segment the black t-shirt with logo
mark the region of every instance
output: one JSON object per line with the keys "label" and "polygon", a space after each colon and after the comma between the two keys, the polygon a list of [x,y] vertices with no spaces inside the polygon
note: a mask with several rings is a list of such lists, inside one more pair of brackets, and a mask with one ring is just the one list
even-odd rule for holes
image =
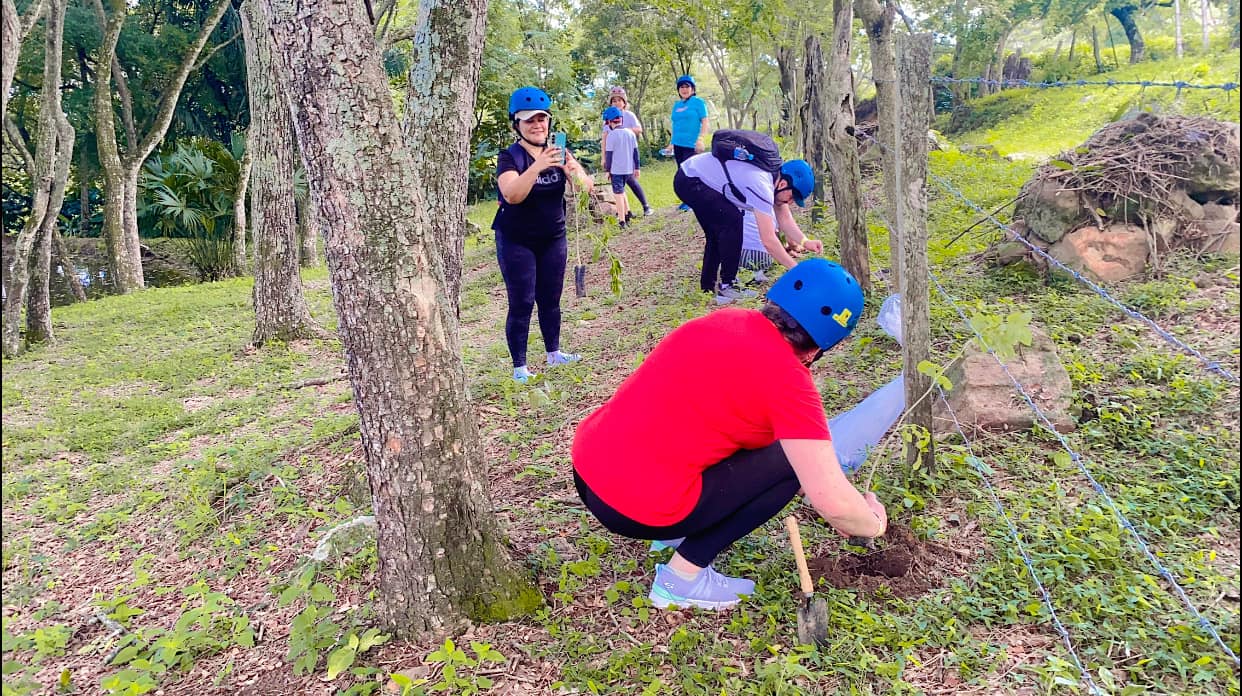
{"label": "black t-shirt with logo", "polygon": [[[517,204],[508,203],[498,189],[499,206],[491,228],[519,240],[549,240],[565,235],[565,210],[564,195],[566,183],[566,175],[562,167],[550,167],[541,173],[525,199]],[[506,171],[515,171],[520,175],[533,164],[534,159],[519,143],[515,143],[499,153],[496,174],[497,178]]]}

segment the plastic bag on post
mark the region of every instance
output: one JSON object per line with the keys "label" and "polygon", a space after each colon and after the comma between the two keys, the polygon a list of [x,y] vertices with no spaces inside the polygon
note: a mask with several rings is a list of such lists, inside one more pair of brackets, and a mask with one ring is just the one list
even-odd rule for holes
{"label": "plastic bag on post", "polygon": [[848,475],[857,470],[865,461],[870,449],[876,446],[905,410],[905,397],[904,376],[899,376],[868,396],[856,407],[831,419],[829,425],[833,445],[843,471]]}
{"label": "plastic bag on post", "polygon": [[[857,470],[865,461],[870,449],[875,447],[886,433],[900,417],[905,408],[904,387],[904,376],[899,376],[864,399],[858,406],[832,419],[829,424],[835,450],[842,469],[848,475]],[[890,336],[901,343],[901,301],[899,293],[884,299],[877,317],[877,324]]]}

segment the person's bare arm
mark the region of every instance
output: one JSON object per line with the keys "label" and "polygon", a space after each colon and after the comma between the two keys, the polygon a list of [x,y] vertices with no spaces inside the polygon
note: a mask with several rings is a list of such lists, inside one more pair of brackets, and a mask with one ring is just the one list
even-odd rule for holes
{"label": "person's bare arm", "polygon": [[797,249],[802,248],[819,253],[823,251],[822,241],[807,237],[801,230],[792,213],[790,204],[777,204],[774,208],[777,228],[784,233],[793,248]]}
{"label": "person's bare arm", "polygon": [[885,508],[872,493],[862,494],[851,484],[842,471],[830,440],[785,439],[779,441],[798,479],[804,493],[818,513],[836,530],[845,536],[878,537],[883,535],[887,528],[887,514]]}
{"label": "person's bare arm", "polygon": [[761,241],[766,251],[778,262],[788,269],[793,267],[797,263],[777,237],[776,222],[772,217],[758,211],[754,211]]}

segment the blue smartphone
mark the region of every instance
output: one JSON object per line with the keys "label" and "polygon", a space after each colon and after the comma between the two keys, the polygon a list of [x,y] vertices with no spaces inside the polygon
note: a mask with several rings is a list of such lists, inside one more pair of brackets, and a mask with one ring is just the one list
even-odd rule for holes
{"label": "blue smartphone", "polygon": [[561,150],[561,163],[563,166],[566,162],[566,141],[567,143],[566,133],[562,132],[556,132],[553,137],[553,145]]}

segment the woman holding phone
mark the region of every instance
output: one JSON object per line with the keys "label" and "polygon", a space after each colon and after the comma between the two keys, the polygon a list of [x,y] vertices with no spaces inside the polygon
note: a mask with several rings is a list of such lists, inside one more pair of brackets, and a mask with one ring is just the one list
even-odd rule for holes
{"label": "woman holding phone", "polygon": [[563,146],[563,134],[551,135],[551,100],[543,90],[530,86],[517,89],[510,97],[508,114],[518,141],[498,154],[497,173],[499,206],[492,225],[495,235],[498,262],[506,286],[508,306],[505,330],[515,381],[524,383],[534,374],[528,369],[526,353],[531,315],[536,306],[549,367],[578,361],[581,356],[560,351],[561,301],[567,258],[564,193],[569,176],[581,187],[589,190],[595,183],[577,161]]}

